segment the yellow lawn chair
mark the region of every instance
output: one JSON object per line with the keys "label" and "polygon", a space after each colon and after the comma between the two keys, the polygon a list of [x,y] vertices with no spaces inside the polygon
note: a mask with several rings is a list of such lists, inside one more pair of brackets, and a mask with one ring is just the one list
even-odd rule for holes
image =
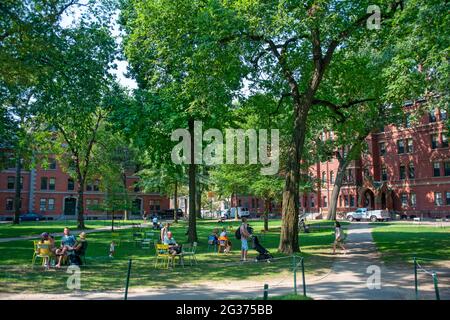
{"label": "yellow lawn chair", "polygon": [[50,263],[50,259],[52,258],[52,254],[50,250],[50,245],[47,243],[44,244],[37,240],[35,240],[34,242],[33,240],[34,247],[34,251],[32,261],[32,267],[34,267],[36,261],[36,257],[42,259],[42,265],[45,266],[45,264],[46,260],[49,265]]}
{"label": "yellow lawn chair", "polygon": [[169,267],[169,260],[172,258],[169,252],[169,245],[165,244],[158,244],[158,243],[154,246],[156,246],[156,255],[155,268],[157,268],[159,260],[160,261],[162,262],[162,266],[166,268],[167,270]]}

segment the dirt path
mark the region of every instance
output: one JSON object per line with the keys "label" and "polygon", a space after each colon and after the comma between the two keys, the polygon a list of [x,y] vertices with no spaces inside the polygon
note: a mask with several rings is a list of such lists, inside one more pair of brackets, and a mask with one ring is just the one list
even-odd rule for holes
{"label": "dirt path", "polygon": [[[414,282],[414,275],[410,267],[398,266],[388,266],[383,263],[372,239],[371,228],[368,223],[352,223],[349,227],[346,242],[348,254],[338,254],[330,271],[324,275],[306,275],[307,295],[318,300],[326,299],[351,300],[357,299],[372,300],[380,299],[384,300],[415,299]],[[244,299],[262,296],[264,283],[269,284],[269,295],[279,295],[293,292],[293,275],[284,275],[277,277],[261,280],[225,281],[217,282],[207,281],[194,285],[183,285],[171,288],[158,289],[152,288],[135,288],[131,287],[128,295],[128,299],[148,300],[152,299],[175,300],[181,299],[194,300],[227,299]],[[97,293],[75,292],[71,294],[29,294],[25,293],[14,295],[0,294],[0,299],[87,299],[91,300],[106,299],[123,299],[124,293],[123,292],[102,292]],[[420,275],[420,299],[435,299],[432,282],[427,275]],[[441,270],[440,275],[441,299],[450,299],[450,271],[448,267]],[[375,269],[380,268],[380,288],[369,289],[367,285],[368,277],[373,274],[367,271],[370,266]],[[302,293],[301,273],[297,277],[298,285],[298,294]]]}

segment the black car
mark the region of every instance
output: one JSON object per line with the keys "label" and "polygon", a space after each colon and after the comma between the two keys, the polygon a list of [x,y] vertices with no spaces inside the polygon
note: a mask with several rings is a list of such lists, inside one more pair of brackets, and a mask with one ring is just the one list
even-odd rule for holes
{"label": "black car", "polygon": [[33,213],[25,213],[27,214],[20,215],[20,221],[38,221],[45,220],[45,217],[39,214]]}
{"label": "black car", "polygon": [[[167,209],[159,214],[161,218],[166,219],[172,219],[174,216],[174,209]],[[183,213],[182,209],[177,209],[177,217],[179,218],[183,217]]]}

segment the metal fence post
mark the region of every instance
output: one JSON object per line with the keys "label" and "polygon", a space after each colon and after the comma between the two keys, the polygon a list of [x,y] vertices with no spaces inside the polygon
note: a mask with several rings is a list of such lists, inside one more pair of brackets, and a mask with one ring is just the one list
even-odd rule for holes
{"label": "metal fence post", "polygon": [[418,298],[418,286],[417,269],[417,261],[416,257],[413,258],[414,262],[414,270],[415,286],[415,295],[417,301]]}
{"label": "metal fence post", "polygon": [[124,300],[127,300],[128,296],[128,291],[130,275],[131,271],[132,259],[130,259],[128,265],[128,269],[127,273],[126,284]]}
{"label": "metal fence post", "polygon": [[293,265],[294,281],[294,294],[297,295],[297,282],[296,277],[297,269],[296,260],[296,256],[294,253],[293,258]]}
{"label": "metal fence post", "polygon": [[306,298],[306,289],[305,274],[304,261],[304,257],[301,258],[302,275],[303,292],[303,294]]}
{"label": "metal fence post", "polygon": [[433,278],[434,285],[436,297],[436,300],[440,300],[440,297],[438,285],[438,280],[436,272],[433,272],[432,276]]}
{"label": "metal fence post", "polygon": [[264,284],[264,287],[263,300],[268,300],[268,286],[269,288],[268,284]]}

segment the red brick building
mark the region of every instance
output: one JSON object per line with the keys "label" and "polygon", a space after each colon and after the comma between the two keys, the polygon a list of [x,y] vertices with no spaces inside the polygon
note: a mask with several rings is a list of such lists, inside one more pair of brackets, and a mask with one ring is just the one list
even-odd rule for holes
{"label": "red brick building", "polygon": [[[78,198],[76,182],[68,175],[64,172],[56,161],[51,161],[47,169],[40,167],[27,171],[22,171],[21,213],[33,212],[42,214],[54,219],[62,217],[75,219],[77,214],[77,204]],[[157,193],[142,193],[135,187],[135,183],[140,179],[136,176],[131,175],[127,177],[127,183],[129,190],[129,196],[134,202],[134,208],[131,217],[138,217],[142,216],[144,210],[148,213],[158,212],[169,209],[169,199]],[[16,173],[12,163],[9,168],[0,172],[0,219],[11,218],[14,214],[15,179]],[[97,206],[100,205],[105,198],[105,193],[100,190],[99,181],[95,180],[87,183],[84,195],[84,202],[85,214],[87,218],[97,218],[106,217],[106,213],[93,209]]]}
{"label": "red brick building", "polygon": [[[386,209],[401,216],[414,216],[427,218],[450,217],[450,152],[446,126],[447,114],[445,110],[435,110],[422,116],[413,126],[409,120],[410,116],[406,117],[405,125],[401,127],[390,125],[367,137],[368,151],[357,160],[352,162],[347,169],[346,179],[339,196],[337,212],[345,212],[354,210],[358,207],[368,207],[372,209]],[[300,209],[308,212],[327,212],[333,188],[334,180],[338,171],[338,159],[332,159],[328,162],[318,163],[310,168],[310,175],[318,182],[314,192],[300,195]],[[238,200],[244,206],[248,206],[251,212],[263,212],[263,202],[250,196],[239,196]],[[405,106],[407,116],[415,107],[412,103]],[[277,205],[273,211],[279,211],[281,206]],[[332,138],[327,133],[324,138]]]}

